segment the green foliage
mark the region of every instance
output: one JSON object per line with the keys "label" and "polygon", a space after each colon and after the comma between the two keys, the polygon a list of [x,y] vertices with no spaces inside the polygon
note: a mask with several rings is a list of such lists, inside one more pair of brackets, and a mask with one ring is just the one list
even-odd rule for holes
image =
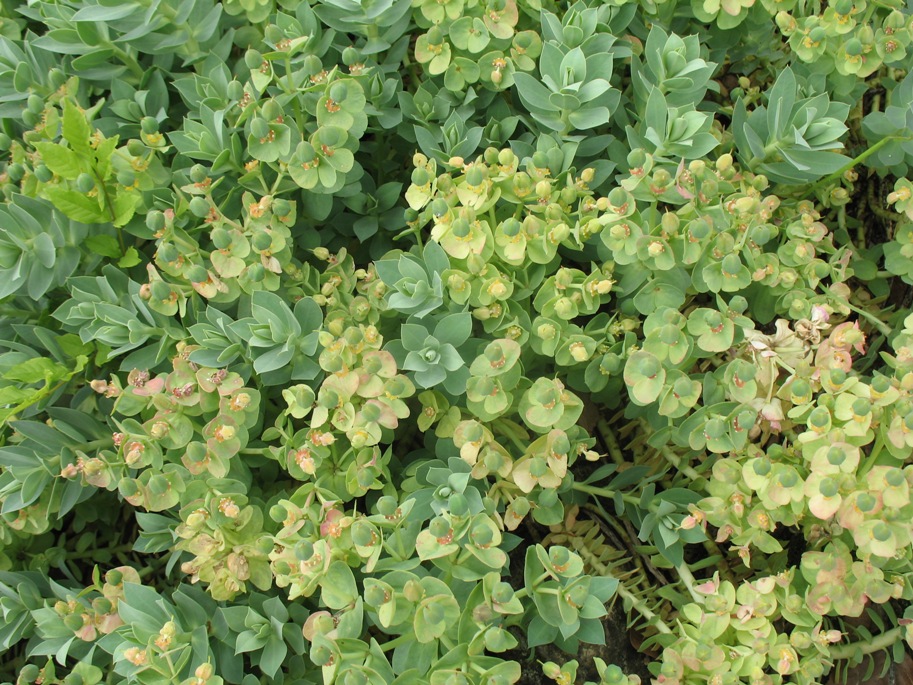
{"label": "green foliage", "polygon": [[615,40],[611,34],[597,31],[598,10],[579,4],[571,8],[562,19],[551,13],[543,11],[542,20],[543,42],[539,65],[540,76],[538,80],[529,74],[519,73],[514,76],[518,95],[535,120],[547,129],[565,135],[575,130],[589,130],[608,123],[619,102],[620,94],[610,83],[615,55],[612,50]]}
{"label": "green foliage", "polygon": [[[884,652],[889,664],[913,647],[913,465],[913,317],[904,306],[913,277],[911,12],[896,0],[809,3],[739,0],[556,2],[549,0],[214,0],[1,2],[0,18],[0,683],[194,685],[512,685],[539,669],[556,684],[635,685],[649,675],[665,685],[821,683]],[[605,643],[638,643],[654,662],[629,674],[599,656]],[[637,639],[607,634],[615,601]]]}
{"label": "green foliage", "polygon": [[43,201],[21,195],[14,195],[11,201],[0,210],[0,220],[5,228],[0,238],[0,267],[4,270],[5,278],[0,290],[0,297],[7,297],[20,292],[35,300],[42,298],[49,290],[62,286],[66,280],[76,269],[82,256],[79,246],[87,236],[88,230],[84,225],[63,218]]}
{"label": "green foliage", "polygon": [[733,131],[742,161],[755,172],[765,174],[774,181],[785,183],[800,183],[812,181],[840,169],[849,162],[848,158],[831,150],[843,148],[838,141],[846,132],[845,120],[850,108],[843,103],[831,102],[825,93],[807,97],[791,69],[787,68],[778,77],[768,94],[767,105],[758,107],[748,115],[742,100],[737,104],[733,116]]}
{"label": "green foliage", "polygon": [[883,111],[872,111],[863,120],[862,129],[873,150],[868,159],[868,164],[880,171],[888,170],[897,177],[906,177],[913,160],[913,138],[910,133],[912,121],[910,111],[913,104],[913,78],[908,74],[900,83],[890,84],[894,87],[890,92],[890,99]]}

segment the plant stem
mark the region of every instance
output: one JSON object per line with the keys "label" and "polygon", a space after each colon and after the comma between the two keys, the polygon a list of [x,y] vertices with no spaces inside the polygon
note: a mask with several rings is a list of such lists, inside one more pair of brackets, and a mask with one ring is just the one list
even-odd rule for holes
{"label": "plant stem", "polygon": [[868,208],[875,214],[880,217],[896,223],[903,219],[903,215],[885,208],[881,206],[875,195],[875,183],[869,183],[866,192],[866,196]]}
{"label": "plant stem", "polygon": [[618,464],[622,464],[624,460],[622,452],[616,436],[606,420],[602,419],[597,423],[596,427],[599,434],[607,448],[613,461]]}
{"label": "plant stem", "polygon": [[93,548],[84,552],[74,553],[67,553],[67,560],[86,559],[94,559],[98,554],[107,552],[113,555],[120,552],[128,551],[132,551],[133,547],[133,542],[107,548]]}
{"label": "plant stem", "polygon": [[104,448],[113,446],[113,438],[100,438],[82,445],[80,449],[87,454],[93,451]]}
{"label": "plant stem", "polygon": [[876,461],[881,452],[884,445],[884,440],[881,433],[879,432],[874,443],[871,451],[864,461],[857,470],[857,478],[860,478],[867,474],[876,463]]}
{"label": "plant stem", "polygon": [[696,580],[685,562],[680,565],[676,566],[676,570],[679,575],[681,580],[688,590],[695,603],[703,604],[703,598],[699,595],[695,589]]}
{"label": "plant stem", "polygon": [[381,645],[382,651],[386,652],[411,641],[415,641],[415,636],[410,634],[404,634],[388,641]]}
{"label": "plant stem", "polygon": [[898,626],[876,637],[869,641],[862,641],[845,644],[836,645],[829,649],[829,656],[834,659],[848,659],[857,654],[866,655],[888,648],[902,638],[903,627]]}
{"label": "plant stem", "polygon": [[106,207],[110,215],[112,224],[116,227],[119,245],[122,255],[126,255],[126,248],[121,228],[116,226],[117,219],[114,204],[111,198],[104,180],[98,172],[98,171],[93,165],[92,174],[96,179],[99,187],[103,195]]}
{"label": "plant stem", "polygon": [[135,58],[122,49],[111,43],[107,43],[106,46],[112,49],[113,54],[118,57],[121,61],[138,80],[141,82],[145,74],[145,70],[141,66]]}
{"label": "plant stem", "polygon": [[910,136],[893,135],[889,135],[873,145],[835,172],[814,184],[808,191],[804,197],[808,197],[817,190],[841,178],[844,173],[863,161],[893,140],[909,140]]}
{"label": "plant stem", "polygon": [[663,446],[659,451],[666,460],[681,472],[688,476],[693,481],[703,480],[703,477],[692,467],[677,455],[673,453],[668,446]]}
{"label": "plant stem", "polygon": [[[578,483],[574,482],[572,486],[573,489],[582,492],[593,495],[597,495],[609,499],[613,499],[618,492],[611,489],[588,485],[583,483]],[[622,499],[627,502],[635,505],[639,504],[640,499],[634,495],[622,494]]]}
{"label": "plant stem", "polygon": [[846,299],[836,294],[828,287],[823,288],[831,295],[839,300],[844,305],[848,308],[861,316],[871,323],[883,335],[887,337],[891,336],[893,331],[886,323],[869,312],[853,305]]}
{"label": "plant stem", "polygon": [[661,633],[668,634],[672,634],[672,631],[662,618],[647,607],[645,602],[629,591],[623,584],[619,584],[617,592],[622,598],[630,603],[632,608],[642,616]]}

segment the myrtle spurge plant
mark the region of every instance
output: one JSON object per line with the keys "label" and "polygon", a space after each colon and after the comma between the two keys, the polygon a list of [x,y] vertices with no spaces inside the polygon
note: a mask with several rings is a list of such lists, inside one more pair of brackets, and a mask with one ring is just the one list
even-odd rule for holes
{"label": "myrtle spurge plant", "polygon": [[861,681],[906,660],[913,645],[913,187],[911,8],[894,1],[597,0],[216,0],[0,2],[0,683],[30,684],[251,685],[508,685],[552,680],[559,685],[766,685]]}

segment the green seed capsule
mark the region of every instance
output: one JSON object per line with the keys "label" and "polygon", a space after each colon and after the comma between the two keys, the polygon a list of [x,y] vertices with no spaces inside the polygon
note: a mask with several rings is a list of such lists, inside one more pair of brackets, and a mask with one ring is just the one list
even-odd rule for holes
{"label": "green seed capsule", "polygon": [[311,658],[314,663],[319,666],[329,666],[332,662],[334,657],[330,649],[323,645],[315,645],[311,651]]}
{"label": "green seed capsule", "polygon": [[306,561],[310,560],[314,553],[314,546],[309,540],[302,540],[297,543],[294,549],[294,554],[299,561]]}
{"label": "green seed capsule", "polygon": [[398,503],[396,499],[388,495],[384,495],[377,501],[377,509],[378,513],[386,517],[389,517],[394,515],[398,507]]}
{"label": "green seed capsule", "polygon": [[491,594],[491,598],[495,603],[503,604],[510,601],[514,595],[514,590],[510,584],[502,581],[497,583],[493,588]]}
{"label": "green seed capsule", "polygon": [[17,162],[15,162],[6,167],[6,174],[13,183],[17,183],[22,180],[22,177],[25,176],[25,167]]}
{"label": "green seed capsule", "polygon": [[156,474],[151,477],[147,486],[150,493],[155,496],[161,496],[167,493],[171,488],[171,484],[165,476],[161,474]]}
{"label": "green seed capsule", "polygon": [[344,101],[348,93],[347,86],[342,82],[335,82],[330,88],[329,93],[329,97],[338,103]]}
{"label": "green seed capsule", "polygon": [[77,178],[75,184],[78,191],[82,193],[87,193],[95,188],[95,182],[90,174],[83,172]]}
{"label": "green seed capsule", "polygon": [[117,183],[125,187],[129,187],[133,185],[136,181],[136,177],[135,173],[131,170],[123,170],[117,173]]}
{"label": "green seed capsule", "polygon": [[45,183],[49,182],[53,177],[52,172],[43,164],[39,164],[34,171],[35,176],[40,182]]}
{"label": "green seed capsule", "polygon": [[370,489],[377,479],[375,469],[373,468],[363,468],[356,471],[356,481],[360,487]]}
{"label": "green seed capsule", "polygon": [[309,76],[313,76],[319,73],[324,69],[320,58],[312,54],[307,56],[306,56],[302,63],[302,67],[305,75]]}
{"label": "green seed capsule", "polygon": [[461,493],[453,493],[449,499],[450,512],[453,517],[462,518],[469,514],[470,507],[469,502],[465,495]]}
{"label": "green seed capsule", "polygon": [[449,521],[445,518],[441,516],[438,516],[430,521],[428,530],[432,536],[438,539],[444,538],[449,535],[451,530]]}
{"label": "green seed capsule", "polygon": [[35,114],[39,114],[43,111],[44,107],[44,99],[36,94],[31,94],[27,100],[27,109]]}
{"label": "green seed capsule", "polygon": [[269,24],[264,31],[264,37],[267,42],[274,45],[278,44],[284,37],[283,33],[277,25]]}
{"label": "green seed capsule", "polygon": [[165,263],[175,262],[179,257],[179,253],[175,246],[171,243],[162,243],[158,248],[156,255],[158,260]]}
{"label": "green seed capsule", "polygon": [[12,144],[12,139],[6,133],[0,132],[0,150],[4,151],[9,150]]}
{"label": "green seed capsule", "polygon": [[74,672],[70,672],[62,681],[64,685],[84,685],[84,680],[80,674]]}
{"label": "green seed capsule", "polygon": [[471,537],[474,544],[480,547],[485,548],[493,542],[494,537],[494,533],[490,527],[483,524],[479,524],[472,529],[471,533]]}
{"label": "green seed capsule", "polygon": [[161,280],[157,280],[152,283],[150,288],[151,292],[151,298],[157,301],[162,302],[169,301],[172,297],[173,292],[170,285],[164,281]]}
{"label": "green seed capsule", "polygon": [[342,60],[345,65],[350,66],[359,62],[361,57],[359,51],[352,46],[349,46],[344,49],[342,53]]}
{"label": "green seed capsule", "polygon": [[254,264],[248,267],[247,273],[248,277],[251,282],[257,283],[261,282],[264,278],[266,273],[264,267],[260,264]]}
{"label": "green seed capsule", "polygon": [[281,505],[277,504],[271,507],[269,513],[271,520],[278,523],[282,523],[288,517],[288,513],[285,507]]}
{"label": "green seed capsule", "polygon": [[217,227],[213,229],[210,237],[216,249],[222,250],[229,249],[232,244],[232,238],[230,233],[222,227]]}
{"label": "green seed capsule", "polygon": [[384,604],[388,601],[388,593],[380,585],[373,585],[366,586],[364,594],[366,603],[371,607],[378,607]]}
{"label": "green seed capsule", "polygon": [[67,79],[67,75],[60,69],[55,67],[49,71],[48,78],[50,84],[54,90],[59,88],[64,85]]}
{"label": "green seed capsule", "polygon": [[261,111],[262,116],[268,121],[274,121],[282,115],[282,107],[274,100],[268,100],[263,103]]}
{"label": "green seed capsule", "polygon": [[150,135],[158,132],[159,128],[159,123],[155,118],[147,116],[141,120],[141,128],[143,133]]}
{"label": "green seed capsule", "polygon": [[371,524],[365,521],[356,521],[351,528],[352,540],[357,546],[366,547],[373,546],[377,540],[377,536]]}
{"label": "green seed capsule", "polygon": [[444,198],[436,198],[432,203],[431,208],[433,216],[437,219],[444,217],[449,212],[449,206]]}
{"label": "green seed capsule", "polygon": [[159,210],[150,210],[146,216],[146,227],[153,231],[157,232],[165,228],[166,222],[164,213]]}
{"label": "green seed capsule", "polygon": [[197,197],[192,198],[189,204],[189,209],[194,216],[201,218],[208,216],[210,208],[210,204],[205,198],[197,196]]}
{"label": "green seed capsule", "polygon": [[558,495],[556,490],[552,489],[545,489],[540,492],[538,500],[540,506],[545,507],[551,507],[558,503]]}
{"label": "green seed capsule", "polygon": [[484,180],[484,172],[479,166],[473,166],[467,173],[465,179],[468,185],[473,186],[479,186]]}
{"label": "green seed capsule", "polygon": [[260,67],[263,61],[263,56],[258,50],[250,49],[245,52],[244,59],[245,65],[250,69],[256,69]]}
{"label": "green seed capsule", "polygon": [[420,187],[425,185],[431,181],[431,176],[425,168],[420,167],[413,170],[411,178],[413,184]]}
{"label": "green seed capsule", "polygon": [[538,151],[533,154],[532,159],[533,165],[537,168],[548,168],[548,157],[543,151]]}
{"label": "green seed capsule", "polygon": [[259,117],[252,119],[250,127],[251,135],[255,138],[261,139],[266,138],[269,134],[270,130],[268,122],[264,119]]}
{"label": "green seed capsule", "polygon": [[291,212],[292,208],[290,203],[284,199],[280,198],[273,201],[272,208],[273,214],[278,217],[285,217]]}
{"label": "green seed capsule", "polygon": [[244,89],[242,84],[238,81],[233,81],[228,84],[227,90],[227,94],[229,99],[237,101],[242,99],[244,95]]}
{"label": "green seed capsule", "polygon": [[68,630],[74,631],[74,632],[79,630],[84,626],[82,615],[76,614],[71,614],[64,617],[63,621]]}
{"label": "green seed capsule", "polygon": [[209,277],[208,271],[202,265],[192,265],[186,270],[185,275],[188,280],[193,283],[201,283],[207,281]]}
{"label": "green seed capsule", "polygon": [[268,250],[272,243],[272,236],[265,231],[261,231],[254,234],[251,239],[252,246],[259,251]]}

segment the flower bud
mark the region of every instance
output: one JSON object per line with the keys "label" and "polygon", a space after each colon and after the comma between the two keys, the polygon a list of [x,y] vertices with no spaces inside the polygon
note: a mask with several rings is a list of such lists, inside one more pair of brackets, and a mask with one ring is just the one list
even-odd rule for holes
{"label": "flower bud", "polygon": [[561,677],[562,673],[560,667],[555,663],[550,661],[542,663],[542,670],[544,675],[548,678],[552,680],[557,680]]}
{"label": "flower bud", "polygon": [[231,497],[225,497],[220,500],[218,508],[221,513],[228,518],[235,519],[240,513],[240,508]]}
{"label": "flower bud", "polygon": [[135,666],[142,666],[146,664],[147,660],[147,655],[145,650],[142,650],[136,647],[130,647],[124,651],[124,658]]}
{"label": "flower bud", "polygon": [[587,361],[589,358],[589,354],[586,349],[584,343],[580,342],[575,342],[570,344],[569,351],[572,358],[579,363]]}
{"label": "flower bud", "polygon": [[207,662],[207,663],[202,664],[196,668],[194,674],[196,678],[202,681],[207,681],[213,674],[213,668],[212,664]]}
{"label": "flower bud", "polygon": [[250,577],[250,571],[248,559],[242,554],[232,553],[227,556],[226,564],[229,571],[236,578],[241,581],[247,581]]}

